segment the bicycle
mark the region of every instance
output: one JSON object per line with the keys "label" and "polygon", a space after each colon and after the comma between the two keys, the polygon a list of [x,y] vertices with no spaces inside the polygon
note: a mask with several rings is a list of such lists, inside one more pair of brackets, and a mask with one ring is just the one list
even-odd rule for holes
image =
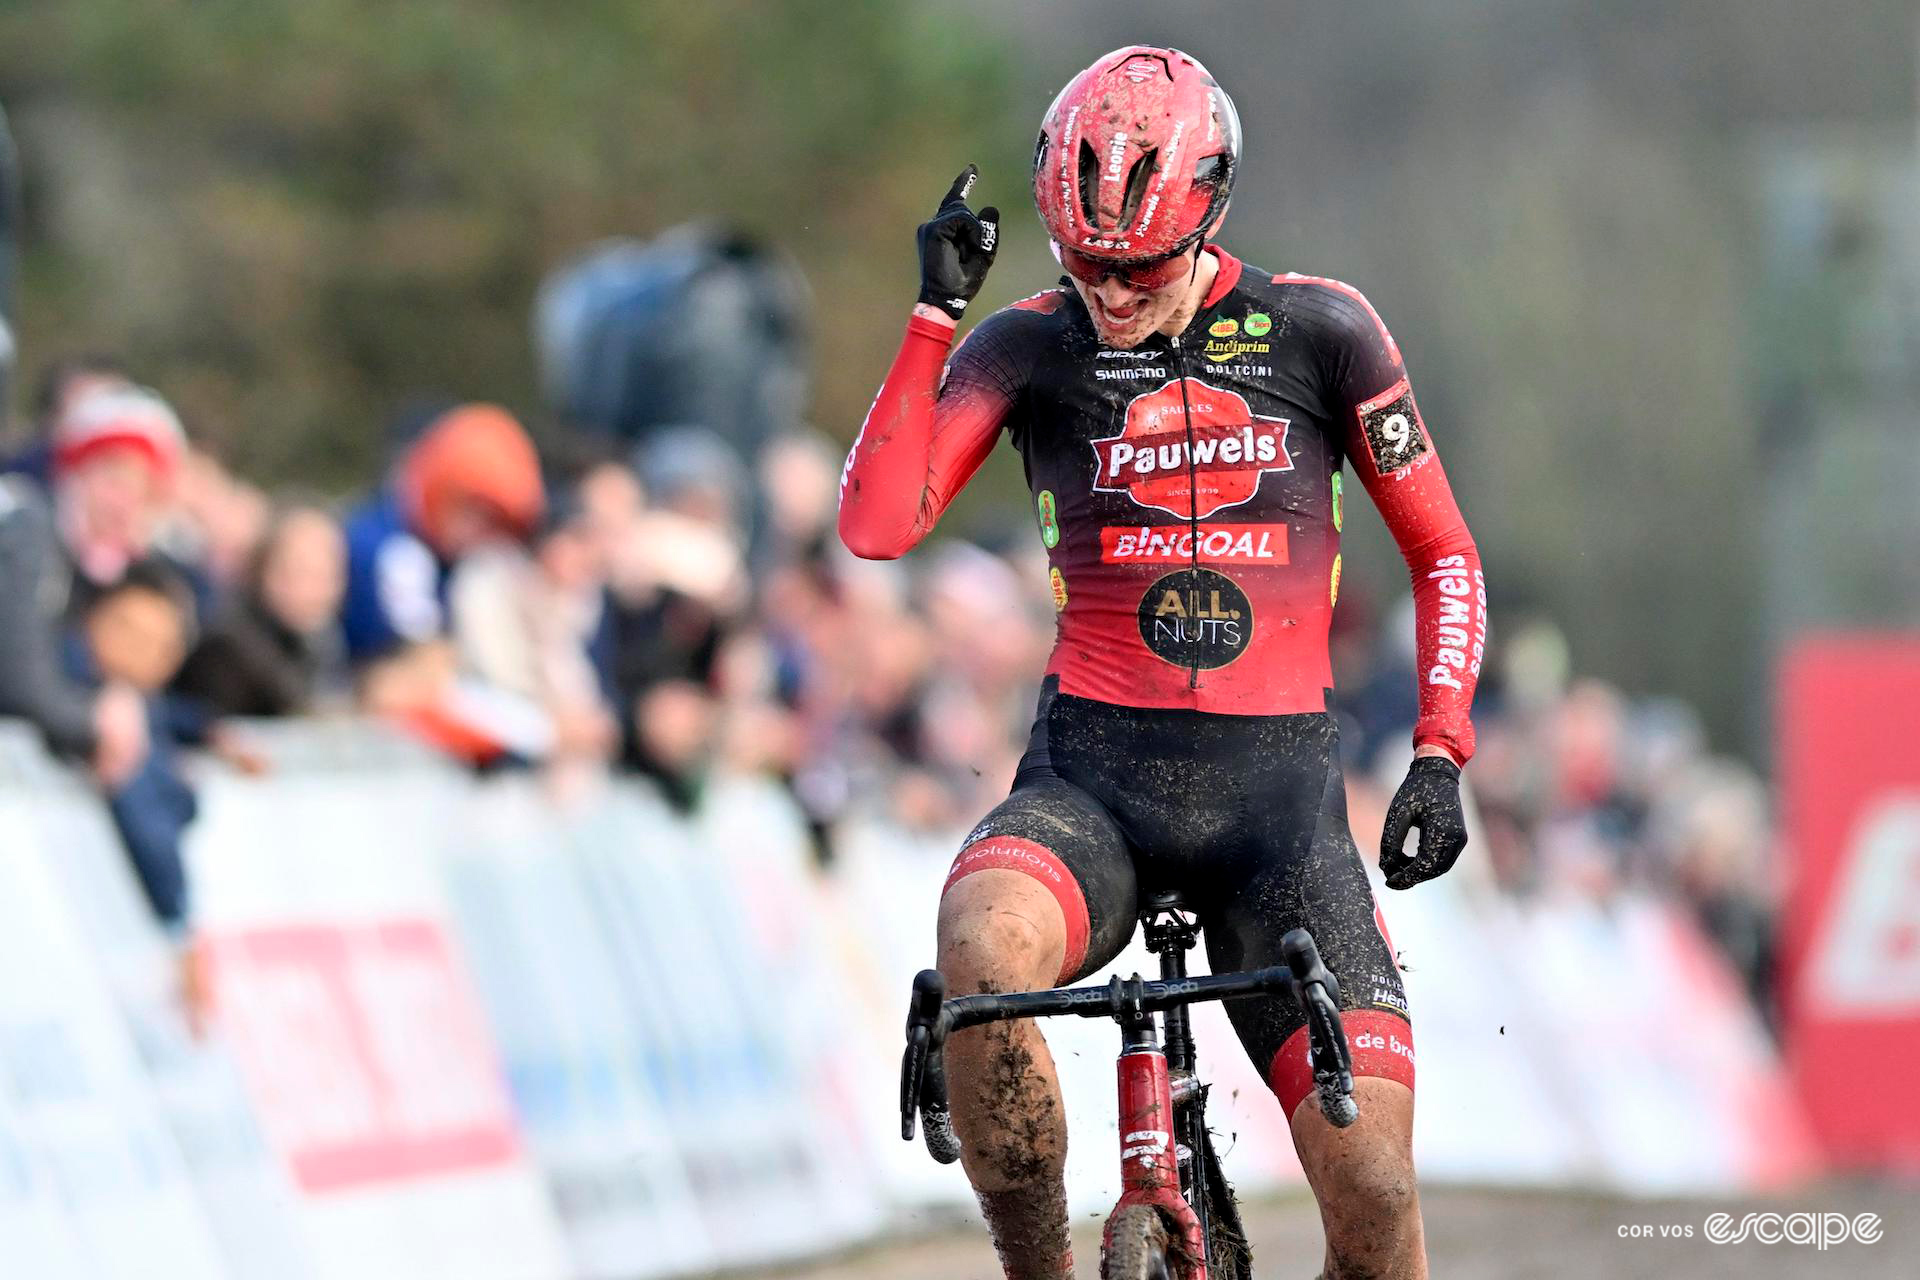
{"label": "bicycle", "polygon": [[1315,1087],[1323,1113],[1339,1128],[1357,1120],[1348,1043],[1338,1013],[1339,987],[1306,929],[1293,929],[1282,940],[1283,965],[1239,973],[1187,977],[1186,958],[1200,932],[1196,918],[1177,893],[1155,894],[1140,914],[1146,947],[1160,958],[1161,980],[1112,977],[1106,985],[946,998],[944,977],[931,968],[916,975],[907,1022],[900,1097],[903,1139],[912,1141],[917,1112],[929,1152],[940,1163],[956,1162],[961,1151],[949,1114],[943,1047],[951,1032],[991,1022],[1050,1016],[1112,1017],[1123,1031],[1118,1063],[1122,1193],[1104,1228],[1101,1280],[1251,1280],[1250,1247],[1204,1119],[1208,1086],[1197,1077],[1188,1004],[1286,991],[1306,1012]]}

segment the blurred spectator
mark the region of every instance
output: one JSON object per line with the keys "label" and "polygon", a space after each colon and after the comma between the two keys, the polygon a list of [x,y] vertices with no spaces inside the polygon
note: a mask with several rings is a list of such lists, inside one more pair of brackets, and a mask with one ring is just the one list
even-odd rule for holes
{"label": "blurred spectator", "polygon": [[170,407],[151,391],[104,383],[94,389],[71,396],[52,434],[53,494],[56,521],[68,554],[85,584],[112,584],[130,564],[148,554],[163,523],[175,507],[178,480],[186,452],[185,432]]}
{"label": "blurred spectator", "polygon": [[217,716],[278,717],[311,711],[318,693],[342,660],[337,618],[345,587],[345,544],[339,524],[326,512],[315,506],[291,506],[278,513],[255,551],[238,590],[192,651],[174,684],[175,690]]}
{"label": "blurred spectator", "polygon": [[127,367],[117,358],[99,353],[64,358],[48,367],[35,391],[31,436],[17,452],[0,463],[0,472],[22,475],[44,488],[52,484],[53,431],[71,403],[82,395],[100,389],[132,387]]}
{"label": "blurred spectator", "polygon": [[0,713],[20,715],[36,724],[56,750],[88,759],[99,781],[112,790],[132,780],[149,752],[149,734],[144,703],[137,690],[111,679],[95,690],[78,683],[61,667],[62,636],[69,619],[81,617],[99,589],[117,581],[131,563],[145,555],[168,505],[172,481],[185,447],[184,433],[169,407],[153,393],[104,381],[88,392],[69,395],[49,437],[53,487],[50,501],[22,477],[0,484],[0,649],[8,658],[0,667]]}
{"label": "blurred spectator", "polygon": [[532,533],[546,506],[539,459],[525,430],[505,409],[470,403],[437,416],[401,457],[387,486],[347,519],[348,581],[343,618],[348,655],[359,667],[362,703],[371,711],[390,717],[450,752],[479,764],[544,755],[551,749],[551,726],[522,700],[475,681],[463,681],[448,635],[446,593],[453,569],[463,557],[494,544],[521,542]]}
{"label": "blurred spectator", "polygon": [[608,644],[607,549],[577,488],[558,491],[530,551],[503,543],[474,551],[456,570],[448,593],[453,633],[462,669],[497,689],[530,699],[552,723],[554,757],[603,761],[612,755],[620,738],[594,656]]}
{"label": "blurred spectator", "polygon": [[624,757],[631,766],[655,778],[672,801],[685,807],[693,804],[719,741],[722,719],[716,684],[716,667],[727,638],[737,630],[750,601],[740,520],[745,504],[747,473],[737,454],[715,435],[689,427],[661,433],[641,452],[638,471],[653,506],[639,515],[609,567],[612,592],[612,681],[623,715]]}
{"label": "blurred spectator", "polygon": [[175,560],[193,565],[200,572],[201,604],[210,606],[230,592],[240,588],[272,517],[272,503],[263,491],[231,474],[211,453],[190,448],[181,467],[176,517],[162,535],[162,541]]}
{"label": "blurred spectator", "polygon": [[1653,828],[1656,842],[1666,859],[1665,873],[1691,907],[1702,925],[1745,979],[1749,995],[1770,1025],[1777,1025],[1773,920],[1777,899],[1775,850],[1762,783],[1748,768],[1729,761],[1710,760],[1697,763],[1683,784],[1662,797]]}
{"label": "blurred spectator", "polygon": [[168,928],[182,928],[186,913],[186,883],[180,848],[183,833],[198,812],[194,793],[179,774],[172,721],[160,695],[182,662],[193,626],[192,597],[181,576],[156,559],[131,564],[115,582],[98,590],[65,639],[66,673],[83,688],[96,689],[110,686],[134,690],[148,702],[146,720],[151,729],[149,747],[138,770],[108,794],[109,807],[153,911]]}
{"label": "blurred spectator", "polygon": [[838,549],[834,528],[842,452],[815,431],[795,432],[773,438],[762,451],[756,467],[764,519],[756,530],[752,558],[756,579],[783,565],[814,562]]}
{"label": "blurred spectator", "polygon": [[517,542],[531,533],[546,505],[538,457],[525,430],[505,409],[471,403],[448,411],[434,420],[402,456],[388,485],[345,520],[350,565],[343,623],[350,658],[360,663],[388,656],[407,646],[439,639],[445,634],[444,592],[451,567],[463,554],[494,541]]}

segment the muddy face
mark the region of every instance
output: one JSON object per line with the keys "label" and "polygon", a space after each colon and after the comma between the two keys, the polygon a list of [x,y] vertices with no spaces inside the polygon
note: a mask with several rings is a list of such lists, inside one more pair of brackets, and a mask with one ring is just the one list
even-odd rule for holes
{"label": "muddy face", "polygon": [[1102,342],[1115,349],[1132,349],[1169,324],[1184,307],[1192,288],[1191,277],[1183,277],[1157,290],[1140,290],[1110,276],[1097,286],[1069,277],[1093,320]]}

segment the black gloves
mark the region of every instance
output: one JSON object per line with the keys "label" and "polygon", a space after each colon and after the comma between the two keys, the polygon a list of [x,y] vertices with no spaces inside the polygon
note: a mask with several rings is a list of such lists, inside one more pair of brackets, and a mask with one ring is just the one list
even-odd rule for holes
{"label": "black gloves", "polygon": [[[1417,756],[1388,808],[1383,830],[1380,866],[1389,888],[1403,890],[1439,876],[1451,869],[1468,841],[1459,787],[1461,768],[1449,759],[1437,756]],[[1417,855],[1405,853],[1402,848],[1411,827],[1421,829]]]}
{"label": "black gloves", "polygon": [[980,288],[997,252],[999,212],[989,205],[976,215],[964,203],[977,178],[977,170],[971,163],[956,179],[932,220],[919,226],[917,233],[922,279],[919,302],[939,308],[957,321]]}

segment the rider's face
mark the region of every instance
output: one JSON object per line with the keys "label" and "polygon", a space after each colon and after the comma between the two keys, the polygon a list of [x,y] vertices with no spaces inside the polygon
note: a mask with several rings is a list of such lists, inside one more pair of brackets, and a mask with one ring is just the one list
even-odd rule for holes
{"label": "rider's face", "polygon": [[1091,283],[1079,273],[1070,273],[1070,278],[1093,320],[1101,340],[1110,347],[1125,349],[1135,347],[1169,322],[1187,299],[1194,279],[1194,261],[1198,247],[1183,252],[1169,267],[1183,263],[1185,268],[1162,273],[1171,277],[1166,283],[1146,288],[1117,274],[1108,274],[1097,283]]}

